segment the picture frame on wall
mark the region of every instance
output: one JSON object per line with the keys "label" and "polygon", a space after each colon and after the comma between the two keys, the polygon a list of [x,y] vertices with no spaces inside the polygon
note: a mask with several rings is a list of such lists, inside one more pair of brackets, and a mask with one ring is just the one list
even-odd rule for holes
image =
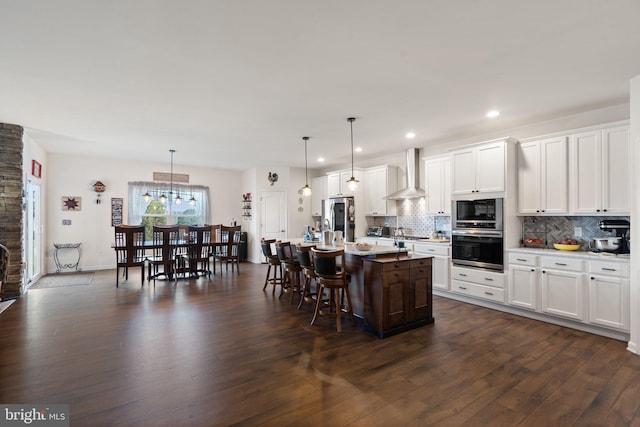
{"label": "picture frame on wall", "polygon": [[111,198],[111,226],[121,226],[123,218],[123,198]]}
{"label": "picture frame on wall", "polygon": [[42,165],[38,162],[36,160],[32,160],[32,176],[36,177],[37,178],[41,178],[42,169]]}
{"label": "picture frame on wall", "polygon": [[62,199],[62,210],[65,211],[80,211],[81,209],[81,197],[77,196],[63,196]]}

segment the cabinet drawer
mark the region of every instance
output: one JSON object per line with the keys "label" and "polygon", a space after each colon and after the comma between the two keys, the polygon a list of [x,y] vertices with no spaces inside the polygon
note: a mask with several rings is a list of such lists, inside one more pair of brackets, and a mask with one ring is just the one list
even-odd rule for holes
{"label": "cabinet drawer", "polygon": [[542,267],[557,270],[568,271],[572,271],[583,272],[583,261],[579,259],[560,257],[542,257],[541,260]]}
{"label": "cabinet drawer", "polygon": [[416,259],[410,261],[410,265],[411,269],[420,268],[425,268],[431,265],[431,259]]}
{"label": "cabinet drawer", "polygon": [[626,263],[622,263],[601,261],[591,261],[589,264],[589,273],[592,274],[620,277],[625,278],[629,278],[630,265]]}
{"label": "cabinet drawer", "polygon": [[535,267],[538,265],[538,256],[529,254],[519,253],[509,253],[508,257],[509,261],[509,264],[513,264],[530,266]]}
{"label": "cabinet drawer", "polygon": [[500,288],[504,288],[504,274],[500,273],[471,269],[457,267],[453,267],[451,271],[452,279],[470,282],[478,284],[496,287]]}
{"label": "cabinet drawer", "polygon": [[414,243],[414,252],[426,254],[430,255],[434,255],[449,256],[449,252],[450,246],[446,244],[430,244]]}
{"label": "cabinet drawer", "polygon": [[489,300],[501,303],[504,303],[504,295],[505,297],[504,289],[500,289],[488,286],[467,282],[455,280],[452,280],[452,290],[455,292]]}
{"label": "cabinet drawer", "polygon": [[407,271],[410,267],[410,262],[407,262],[400,261],[396,262],[386,262],[382,264],[382,268],[383,272],[394,271],[398,270],[407,269]]}

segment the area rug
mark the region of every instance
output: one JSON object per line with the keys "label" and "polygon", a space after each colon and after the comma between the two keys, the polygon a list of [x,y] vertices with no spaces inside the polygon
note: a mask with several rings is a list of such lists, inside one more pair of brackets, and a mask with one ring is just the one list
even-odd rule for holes
{"label": "area rug", "polygon": [[56,274],[48,275],[40,279],[33,285],[28,290],[37,289],[50,288],[70,286],[87,285],[91,283],[93,277],[93,273],[68,273],[64,274]]}

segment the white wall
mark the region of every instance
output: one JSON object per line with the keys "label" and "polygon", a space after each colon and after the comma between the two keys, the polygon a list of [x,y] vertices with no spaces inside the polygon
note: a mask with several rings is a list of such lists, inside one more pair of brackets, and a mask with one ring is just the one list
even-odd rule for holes
{"label": "white wall", "polygon": [[[48,272],[55,272],[55,263],[53,259],[53,243],[82,242],[82,256],[80,268],[90,270],[115,268],[115,258],[112,247],[114,230],[111,226],[110,198],[124,198],[124,213],[123,222],[127,225],[128,193],[128,181],[152,181],[153,172],[170,172],[170,163],[148,163],[133,161],[64,155],[48,153],[45,171],[47,179],[46,206],[46,222],[45,265]],[[191,184],[209,186],[210,192],[211,224],[220,223],[229,224],[234,217],[238,222],[241,217],[242,172],[182,166],[174,162],[174,173],[182,173],[189,174]],[[61,200],[63,196],[81,196],[82,206],[80,211],[63,211]],[[92,185],[98,179],[108,187],[101,197],[102,203],[96,205],[96,194],[92,190]],[[62,226],[62,219],[69,219],[73,222],[68,226]]]}
{"label": "white wall", "polygon": [[[249,261],[257,263],[263,260],[260,244],[261,232],[260,224],[261,218],[261,205],[260,194],[265,191],[280,191],[284,193],[287,207],[286,212],[286,238],[299,238],[303,236],[303,226],[313,224],[313,219],[311,215],[311,198],[300,195],[299,190],[304,186],[305,178],[305,172],[303,168],[296,168],[278,167],[276,168],[256,168],[243,172],[243,193],[251,192],[253,197],[253,216],[251,220],[243,222],[251,232],[249,237],[248,256]],[[270,172],[278,173],[278,180],[271,185],[267,178]]]}
{"label": "white wall", "polygon": [[[628,344],[628,350],[640,355],[640,241],[634,237],[634,229],[640,222],[640,173],[637,168],[631,168],[632,177],[631,192],[632,211],[631,214],[631,249],[630,302],[630,340]],[[632,149],[631,154],[634,165],[640,164],[640,74],[631,80],[630,85],[630,136]]]}

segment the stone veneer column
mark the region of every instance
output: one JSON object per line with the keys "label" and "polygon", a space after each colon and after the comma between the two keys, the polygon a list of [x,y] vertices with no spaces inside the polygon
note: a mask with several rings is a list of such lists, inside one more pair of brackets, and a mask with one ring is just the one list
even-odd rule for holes
{"label": "stone veneer column", "polygon": [[23,214],[22,208],[23,200],[22,194],[23,190],[23,169],[22,165],[23,145],[23,127],[16,125],[0,123],[0,243],[7,247],[10,253],[10,265],[7,283],[3,283],[0,292],[2,300],[17,298],[21,296],[22,272],[22,244]]}

